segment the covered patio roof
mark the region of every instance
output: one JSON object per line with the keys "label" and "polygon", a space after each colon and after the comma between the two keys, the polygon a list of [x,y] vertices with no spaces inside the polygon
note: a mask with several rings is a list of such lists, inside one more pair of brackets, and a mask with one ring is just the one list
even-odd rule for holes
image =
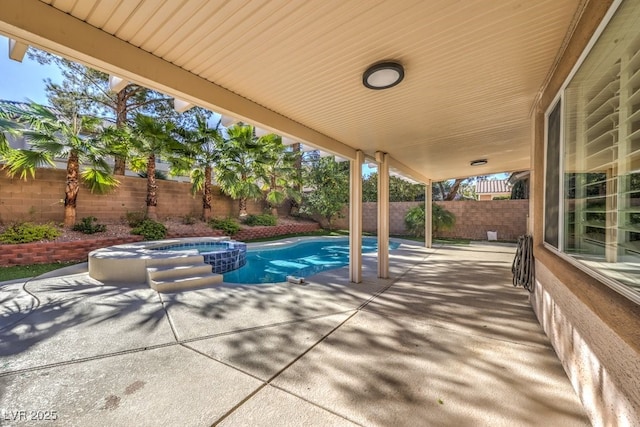
{"label": "covered patio roof", "polygon": [[[31,44],[215,111],[230,115],[345,158],[354,159],[356,149],[373,158],[377,150],[389,154],[391,167],[421,181],[530,169],[531,112],[585,2],[580,0],[493,0],[466,2],[409,0],[347,1],[234,0],[229,2],[197,0],[163,2],[156,0],[0,0],[0,31],[21,46]],[[371,64],[390,59],[403,64],[406,78],[395,88],[375,91],[362,86],[362,74]],[[488,159],[487,165],[471,168],[470,160]]]}

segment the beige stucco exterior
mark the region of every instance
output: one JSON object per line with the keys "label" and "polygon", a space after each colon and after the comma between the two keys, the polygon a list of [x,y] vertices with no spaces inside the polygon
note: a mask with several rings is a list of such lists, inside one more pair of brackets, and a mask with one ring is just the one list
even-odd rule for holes
{"label": "beige stucco exterior", "polygon": [[[537,278],[531,301],[594,425],[640,425],[640,307],[543,246],[544,146],[544,114],[610,7],[612,0],[528,2],[513,1],[475,2],[417,2],[400,9],[397,1],[383,1],[371,11],[365,2],[323,2],[325,10],[303,2],[287,11],[286,0],[266,2],[271,12],[237,13],[227,33],[212,37],[207,20],[219,19],[219,11],[210,11],[198,25],[169,19],[174,2],[155,5],[149,0],[115,2],[112,11],[102,16],[84,2],[0,0],[0,32],[19,42],[36,45],[198,105],[239,118],[351,160],[351,251],[350,280],[362,281],[359,235],[362,231],[361,164],[377,152],[385,153],[387,166],[422,182],[531,168],[531,198],[529,228],[534,237]],[[363,89],[358,79],[369,64],[390,57],[405,63],[407,76],[397,90],[375,93]],[[142,5],[130,20],[119,19],[117,12],[137,2]],[[471,170],[470,160],[489,157],[488,166]],[[238,8],[253,9],[255,1],[237,2]],[[154,32],[153,21],[168,18]],[[185,1],[185,8],[195,8],[195,2]]]}
{"label": "beige stucco exterior", "polygon": [[638,425],[640,418],[640,307],[622,296],[543,246],[544,154],[544,113],[553,100],[609,8],[611,1],[598,1],[589,3],[547,87],[535,112],[532,181],[533,196],[532,211],[536,265],[536,287],[531,302],[540,322],[553,344],[573,385],[595,425]]}

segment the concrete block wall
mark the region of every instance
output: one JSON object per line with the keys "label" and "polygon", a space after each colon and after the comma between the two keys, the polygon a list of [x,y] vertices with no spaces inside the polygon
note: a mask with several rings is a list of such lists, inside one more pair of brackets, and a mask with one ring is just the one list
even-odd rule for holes
{"label": "concrete block wall", "polygon": [[[499,240],[517,240],[518,236],[526,234],[529,200],[490,200],[488,201],[464,201],[434,202],[453,213],[456,217],[456,225],[452,230],[435,232],[435,237],[461,238],[475,240],[487,240],[487,231],[497,231]],[[390,202],[390,234],[402,235],[407,233],[403,219],[410,208],[421,204],[423,202]],[[377,202],[365,202],[363,206],[363,231],[373,233],[377,232]],[[334,228],[341,229],[348,229],[348,206],[343,212],[344,217],[334,221]]]}
{"label": "concrete block wall", "polygon": [[[58,222],[63,220],[64,210],[63,206],[66,171],[58,169],[39,169],[36,173],[36,179],[25,180],[8,178],[5,173],[0,173],[0,221],[7,222],[22,221],[45,222],[49,221]],[[102,221],[117,221],[124,217],[127,212],[144,212],[146,204],[146,179],[135,177],[117,177],[121,184],[116,190],[106,195],[93,194],[82,185],[79,191],[77,205],[77,219],[92,215]],[[201,195],[192,196],[190,192],[191,183],[162,180],[158,180],[158,214],[159,218],[180,217],[191,214],[199,217],[202,212]],[[222,194],[217,186],[213,188],[213,215],[219,217],[238,216],[238,202]],[[264,207],[261,201],[248,201],[248,213],[257,214],[263,213]]]}
{"label": "concrete block wall", "polygon": [[486,201],[464,201],[436,202],[441,206],[456,215],[456,225],[451,231],[440,231],[436,233],[437,237],[465,238],[475,240],[487,240],[487,231],[497,231],[497,239],[502,240],[517,240],[518,236],[527,234],[527,221],[529,206],[529,200],[490,200]]}

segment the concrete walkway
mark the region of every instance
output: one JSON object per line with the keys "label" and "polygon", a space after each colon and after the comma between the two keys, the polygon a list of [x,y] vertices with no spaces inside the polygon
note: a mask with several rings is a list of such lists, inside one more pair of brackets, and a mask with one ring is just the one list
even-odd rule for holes
{"label": "concrete walkway", "polygon": [[[404,245],[391,255],[392,280],[376,280],[375,257],[365,254],[364,284],[348,284],[345,268],[317,275],[307,285],[222,286],[161,296],[150,288],[101,285],[78,268],[68,274],[0,285],[0,425],[129,426],[294,426],[311,425],[452,426],[505,425],[581,426],[590,424],[559,362],[534,317],[526,290],[512,288],[510,268],[515,250],[514,246],[476,244],[428,249]],[[57,418],[53,421],[29,421],[33,418]]]}

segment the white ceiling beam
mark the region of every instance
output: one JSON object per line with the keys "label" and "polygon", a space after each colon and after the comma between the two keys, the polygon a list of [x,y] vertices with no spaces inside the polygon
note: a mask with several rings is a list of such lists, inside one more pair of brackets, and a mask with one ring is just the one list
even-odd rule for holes
{"label": "white ceiling beam", "polygon": [[180,113],[182,113],[194,107],[195,105],[187,101],[182,100],[177,98],[174,98],[174,110]]}
{"label": "white ceiling beam", "polygon": [[222,125],[227,128],[239,122],[240,121],[236,118],[231,116],[225,115],[221,115],[221,119],[220,120]]}
{"label": "white ceiling beam", "polygon": [[393,158],[393,157],[389,156],[389,167],[394,169],[401,174],[410,178],[417,182],[425,184],[429,182],[429,178]]}
{"label": "white ceiling beam", "polygon": [[9,58],[13,60],[18,62],[22,62],[27,51],[29,46],[27,43],[24,43],[14,39],[8,39],[9,45]]}
{"label": "white ceiling beam", "polygon": [[127,80],[203,107],[210,110],[232,115],[244,121],[277,130],[279,134],[296,140],[310,143],[324,150],[348,159],[355,159],[355,149],[308,127],[170,63],[38,0],[0,0],[0,32],[13,38],[27,41],[31,44],[114,75],[118,75]]}
{"label": "white ceiling beam", "polygon": [[256,137],[260,137],[268,135],[272,133],[272,132],[256,126],[254,126],[254,130]]}
{"label": "white ceiling beam", "polygon": [[123,89],[129,84],[129,82],[122,78],[114,75],[110,75],[109,78],[109,90],[116,93],[120,92]]}

